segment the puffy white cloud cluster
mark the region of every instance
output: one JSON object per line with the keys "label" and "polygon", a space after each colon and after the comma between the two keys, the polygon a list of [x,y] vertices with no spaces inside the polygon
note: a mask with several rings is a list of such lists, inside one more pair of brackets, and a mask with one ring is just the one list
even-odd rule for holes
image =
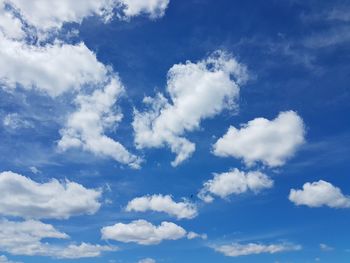
{"label": "puffy white cloud cluster", "polygon": [[153,19],[158,18],[163,16],[168,5],[170,1],[171,0],[119,0],[119,1],[124,8],[123,7],[123,12],[125,17],[128,18],[140,15],[141,14],[147,14]]}
{"label": "puffy white cloud cluster", "polygon": [[171,222],[163,222],[158,226],[154,225],[147,221],[143,220],[135,220],[128,224],[120,223],[102,228],[101,232],[102,234],[102,239],[109,240],[114,240],[127,243],[132,242],[137,243],[143,245],[151,245],[158,244],[164,240],[176,240],[182,238],[186,236],[186,230],[179,226]]}
{"label": "puffy white cloud cluster", "polygon": [[169,70],[166,89],[170,99],[165,98],[162,94],[157,94],[156,98],[144,97],[144,103],[150,108],[143,112],[135,110],[134,117],[133,126],[135,133],[135,143],[138,148],[158,148],[166,146],[170,147],[171,151],[176,154],[176,159],[172,162],[172,166],[176,166],[191,156],[195,149],[195,144],[186,139],[183,134],[200,128],[201,121],[207,118],[213,117],[226,109],[237,108],[236,101],[239,94],[240,85],[247,79],[247,75],[245,66],[240,64],[230,55],[222,51],[218,51],[207,58],[196,63],[188,61],[184,64],[176,64]]}
{"label": "puffy white cloud cluster", "polygon": [[42,242],[43,239],[51,238],[56,239],[66,239],[70,237],[68,235],[59,231],[49,224],[45,224],[39,221],[31,220],[18,222],[5,220],[4,219],[0,221],[0,250],[16,255],[39,256],[48,256],[58,258],[65,258],[69,259],[95,257],[100,255],[104,251],[114,251],[116,248],[108,246],[95,245],[84,243],[77,245],[73,244],[66,246],[51,245],[45,242]]}
{"label": "puffy white cloud cluster", "polygon": [[228,129],[227,133],[214,144],[214,154],[218,156],[230,156],[243,159],[245,163],[249,166],[259,161],[268,166],[273,167],[280,166],[284,164],[288,158],[290,158],[304,141],[304,137],[305,131],[303,121],[299,115],[293,111],[288,111],[286,112],[281,112],[275,120],[270,120],[263,118],[257,118],[245,124],[239,129],[232,126]]}
{"label": "puffy white cloud cluster", "polygon": [[37,218],[35,219],[47,218],[66,219],[72,216],[84,214],[93,214],[97,212],[102,204],[99,201],[101,194],[100,190],[88,189],[77,183],[68,181],[64,182],[60,182],[54,179],[46,183],[38,183],[25,176],[11,172],[2,172],[0,175],[0,191],[2,195],[0,202],[0,214],[7,216],[15,216],[25,218]]}
{"label": "puffy white cloud cluster", "polygon": [[350,208],[350,197],[343,194],[339,188],[334,186],[330,183],[322,180],[317,181],[319,182],[308,183],[303,184],[303,189],[299,190],[295,189],[291,189],[289,196],[290,201],[297,205],[305,205],[311,207],[316,207],[327,206],[333,208]]}
{"label": "puffy white cloud cluster", "polygon": [[114,127],[122,118],[122,114],[118,111],[115,110],[115,103],[124,91],[124,89],[118,78],[113,78],[107,86],[102,90],[96,90],[90,95],[79,95],[75,101],[78,107],[77,111],[72,113],[68,118],[66,125],[61,131],[62,136],[58,143],[59,149],[66,150],[70,148],[81,148],[97,155],[110,157],[123,164],[127,164],[134,168],[138,168],[141,161],[138,157],[130,153],[117,141],[109,137],[104,134],[105,130]]}
{"label": "puffy white cloud cluster", "polygon": [[175,202],[170,195],[153,195],[149,196],[146,196],[135,198],[128,203],[126,207],[126,211],[133,211],[142,212],[149,211],[164,212],[168,214],[176,217],[179,219],[183,219],[185,218],[190,219],[196,217],[198,213],[196,205],[193,204],[187,201],[179,202]]}
{"label": "puffy white cloud cluster", "polygon": [[237,243],[232,243],[234,244],[216,246],[215,245],[214,250],[223,254],[230,257],[245,256],[249,255],[266,253],[273,254],[280,252],[301,250],[301,246],[299,245],[287,244],[270,244],[268,245],[256,243],[241,244]]}
{"label": "puffy white cloud cluster", "polygon": [[261,190],[271,188],[273,185],[273,181],[266,175],[258,171],[247,172],[241,171],[237,169],[234,169],[231,171],[219,174],[214,174],[214,178],[204,183],[203,187],[200,191],[198,195],[199,198],[208,203],[213,201],[214,199],[213,195],[225,198],[233,194],[240,194],[249,191],[256,193],[260,192]]}

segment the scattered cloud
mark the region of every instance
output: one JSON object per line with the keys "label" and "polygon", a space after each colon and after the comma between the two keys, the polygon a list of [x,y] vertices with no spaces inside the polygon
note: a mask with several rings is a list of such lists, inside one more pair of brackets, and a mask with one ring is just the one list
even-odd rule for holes
{"label": "scattered cloud", "polygon": [[170,195],[154,195],[150,196],[145,196],[136,198],[132,200],[127,204],[126,211],[133,211],[142,212],[149,211],[164,212],[179,219],[185,219],[183,218],[191,219],[197,216],[198,213],[197,208],[195,205],[185,200],[181,202],[175,202]]}
{"label": "scattered cloud", "polygon": [[195,144],[183,137],[186,131],[192,131],[200,128],[200,123],[204,119],[213,117],[225,109],[232,109],[237,107],[236,100],[239,94],[240,85],[247,79],[247,75],[245,66],[240,64],[230,55],[222,51],[217,51],[206,59],[195,63],[188,61],[184,64],[176,64],[168,71],[167,88],[167,92],[170,98],[169,100],[161,94],[157,94],[156,98],[144,97],[144,103],[150,108],[143,113],[135,109],[133,125],[135,136],[135,143],[138,148],[158,148],[166,146],[170,147],[171,151],[177,155],[172,165],[177,166],[192,155],[195,150]]}
{"label": "scattered cloud", "polygon": [[20,262],[15,262],[8,259],[5,255],[1,255],[0,258],[0,263],[22,263]]}
{"label": "scattered cloud", "polygon": [[11,172],[2,172],[0,175],[0,190],[2,197],[0,200],[0,214],[8,216],[16,216],[24,218],[47,218],[66,219],[74,215],[93,214],[99,210],[100,206],[99,198],[102,196],[100,190],[88,189],[77,183],[68,181],[63,182],[53,179],[46,183],[38,183],[25,176]]}
{"label": "scattered cloud", "polygon": [[216,246],[215,245],[214,250],[223,254],[226,256],[232,257],[243,256],[266,253],[273,254],[281,252],[292,251],[296,251],[301,249],[301,245],[283,244],[271,244],[267,245],[256,243],[241,244],[237,243],[232,243],[234,244]]}
{"label": "scattered cloud", "polygon": [[154,259],[150,258],[144,258],[146,259],[142,259],[137,262],[139,263],[156,263],[156,261]]}
{"label": "scattered cloud", "polygon": [[228,129],[227,133],[214,144],[214,155],[225,157],[230,156],[243,159],[246,165],[250,166],[259,161],[266,165],[273,167],[280,166],[284,164],[288,158],[292,157],[298,148],[304,141],[305,130],[303,121],[297,113],[293,111],[289,111],[285,112],[281,112],[275,120],[270,120],[263,118],[257,118],[244,124],[239,130],[232,126]]}
{"label": "scattered cloud", "polygon": [[350,197],[343,194],[339,188],[334,186],[330,183],[322,180],[317,181],[319,182],[308,183],[310,182],[305,183],[302,190],[291,189],[289,196],[290,201],[297,205],[305,205],[311,207],[316,207],[327,206],[333,208],[350,208]]}
{"label": "scattered cloud", "polygon": [[182,238],[186,236],[186,230],[179,226],[171,222],[162,222],[158,227],[144,220],[135,220],[128,224],[120,223],[102,228],[101,232],[102,234],[102,239],[107,240],[114,240],[122,242],[134,242],[143,245],[151,245],[158,244],[164,240],[176,240]]}
{"label": "scattered cloud", "polygon": [[334,249],[334,248],[326,244],[322,243],[320,245],[320,249],[323,251],[327,252],[335,250]]}
{"label": "scattered cloud", "polygon": [[112,251],[117,249],[109,246],[94,245],[83,243],[79,245],[72,244],[67,246],[52,245],[46,242],[42,242],[43,239],[69,239],[68,235],[57,230],[51,224],[45,224],[39,221],[31,220],[19,222],[9,221],[4,219],[0,221],[0,250],[15,255],[40,256],[47,256],[57,258],[69,258],[67,259],[94,257],[99,256],[104,251]]}
{"label": "scattered cloud", "polygon": [[198,195],[199,198],[206,202],[212,202],[214,199],[213,195],[225,198],[233,194],[241,194],[250,191],[257,193],[264,189],[272,188],[274,182],[266,175],[258,171],[248,172],[241,171],[237,169],[234,169],[231,171],[219,174],[214,174],[214,178],[204,183],[203,187],[200,191]]}
{"label": "scattered cloud", "polygon": [[207,235],[208,234],[200,234],[190,231],[189,233],[188,231],[187,238],[191,240],[194,239],[199,238],[205,240],[208,238]]}
{"label": "scattered cloud", "polygon": [[140,168],[141,159],[129,152],[117,141],[105,135],[105,130],[112,128],[122,119],[122,114],[115,109],[115,103],[124,91],[124,88],[118,78],[112,78],[109,84],[102,90],[96,90],[90,95],[80,95],[75,99],[78,109],[69,116],[65,127],[60,132],[62,136],[58,143],[58,148],[64,151],[70,148],[81,148],[96,155],[109,157],[123,164],[126,164],[133,168]]}
{"label": "scattered cloud", "polygon": [[33,127],[33,124],[29,121],[20,116],[19,114],[15,113],[9,113],[11,114],[7,114],[3,119],[3,124],[6,128],[14,130],[25,128],[29,128]]}
{"label": "scattered cloud", "polygon": [[140,15],[141,14],[147,14],[151,17],[149,18],[155,19],[163,16],[168,5],[170,1],[171,0],[119,0],[123,7],[123,11],[125,18],[128,18]]}

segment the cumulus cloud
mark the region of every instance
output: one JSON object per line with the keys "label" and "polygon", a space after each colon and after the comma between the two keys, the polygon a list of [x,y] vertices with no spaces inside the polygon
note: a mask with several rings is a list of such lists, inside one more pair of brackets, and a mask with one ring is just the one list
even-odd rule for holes
{"label": "cumulus cloud", "polygon": [[105,227],[101,231],[102,235],[102,239],[107,240],[114,240],[122,242],[134,242],[143,245],[151,245],[158,244],[164,240],[176,240],[185,237],[186,233],[186,230],[179,226],[171,222],[163,222],[158,226],[156,226],[147,221],[143,220],[135,220],[128,224],[118,223],[114,225]]}
{"label": "cumulus cloud", "polygon": [[203,239],[205,239],[203,240],[207,239],[207,234],[199,234],[195,232],[191,231],[189,233],[188,231],[187,238],[191,240],[194,239],[198,238]]}
{"label": "cumulus cloud", "polygon": [[126,211],[133,211],[142,212],[149,211],[164,212],[168,214],[176,217],[179,219],[183,219],[185,218],[190,219],[196,217],[198,213],[197,208],[195,205],[187,201],[179,202],[175,202],[170,195],[154,195],[150,196],[145,196],[136,198],[132,200],[127,204]]}
{"label": "cumulus cloud", "polygon": [[151,18],[155,19],[163,16],[168,5],[170,1],[171,0],[120,0],[120,2],[124,8],[123,9],[124,16],[128,18],[129,17],[133,17],[142,14],[148,14]]}
{"label": "cumulus cloud", "polygon": [[215,143],[213,147],[215,155],[224,157],[231,156],[237,158],[242,158],[246,164],[250,166],[259,161],[268,166],[273,167],[280,166],[284,164],[288,158],[292,157],[300,145],[303,144],[305,131],[303,121],[297,113],[293,111],[289,111],[285,112],[281,112],[275,120],[270,120],[263,118],[257,118],[243,125],[239,130],[231,125],[226,134]]}
{"label": "cumulus cloud", "polygon": [[105,66],[97,60],[95,54],[91,51],[82,43],[74,45],[60,43],[48,44],[44,46],[32,46],[20,41],[10,40],[0,33],[0,80],[8,89],[15,88],[17,84],[26,89],[34,89],[47,94],[53,97],[60,95],[65,92],[71,90],[79,91],[83,85],[96,85],[104,82],[106,79],[107,70]]}
{"label": "cumulus cloud", "polygon": [[231,171],[219,174],[214,173],[214,178],[204,183],[203,187],[200,191],[198,195],[199,198],[206,202],[212,202],[214,199],[213,195],[225,198],[233,194],[240,194],[249,191],[256,193],[260,192],[261,190],[271,188],[273,185],[273,181],[266,175],[258,171],[247,172],[241,171],[237,169],[234,169]]}
{"label": "cumulus cloud", "polygon": [[139,263],[156,263],[156,261],[154,259],[150,258],[144,258],[146,259],[142,259],[137,262]]}
{"label": "cumulus cloud", "polygon": [[141,112],[135,109],[133,125],[135,136],[135,143],[138,148],[158,148],[166,146],[170,147],[171,151],[177,155],[171,165],[176,166],[191,156],[195,149],[195,144],[183,137],[186,131],[189,132],[200,128],[200,124],[203,119],[213,117],[221,112],[225,109],[232,109],[237,107],[236,100],[239,94],[240,85],[246,80],[247,75],[245,66],[240,64],[230,55],[222,51],[217,51],[206,59],[195,63],[188,61],[184,64],[176,64],[169,70],[166,89],[170,99],[165,98],[162,94],[157,94],[156,98],[145,97],[144,102],[148,107],[147,111]]}
{"label": "cumulus cloud", "polygon": [[9,221],[4,219],[0,221],[0,250],[15,255],[40,256],[48,256],[58,258],[69,258],[67,259],[94,257],[99,256],[104,251],[114,251],[116,248],[108,246],[94,245],[83,243],[79,245],[72,244],[67,246],[60,246],[52,245],[46,242],[42,242],[42,240],[50,238],[55,239],[69,239],[68,235],[57,230],[51,224],[45,224],[39,221],[31,220],[19,222]]}
{"label": "cumulus cloud", "polygon": [[16,113],[9,113],[11,114],[7,114],[3,119],[3,124],[6,128],[14,130],[22,128],[29,128],[33,127],[33,124],[29,121],[25,119]]}
{"label": "cumulus cloud", "polygon": [[124,91],[124,88],[117,77],[111,79],[110,83],[102,90],[96,90],[90,95],[79,95],[75,100],[78,109],[69,116],[65,127],[60,132],[62,136],[58,143],[58,147],[63,151],[72,148],[81,148],[97,155],[110,157],[119,162],[130,166],[134,168],[139,168],[141,160],[136,156],[128,152],[123,145],[111,138],[105,135],[105,130],[113,127],[122,119],[122,115],[119,111],[115,109],[115,103]]}
{"label": "cumulus cloud", "polygon": [[249,255],[266,253],[273,254],[280,252],[301,250],[301,246],[299,245],[287,244],[273,244],[267,245],[256,243],[241,244],[237,243],[232,243],[234,244],[216,246],[215,245],[214,250],[223,254],[230,257],[245,256]]}
{"label": "cumulus cloud", "polygon": [[22,28],[22,23],[19,18],[15,17],[14,13],[8,12],[7,12],[5,8],[6,6],[4,1],[0,1],[0,31],[9,38],[14,39],[22,39],[25,35],[25,33]]}
{"label": "cumulus cloud", "polygon": [[290,201],[297,205],[305,205],[311,207],[316,207],[327,206],[333,208],[350,208],[350,197],[343,194],[339,188],[334,186],[330,183],[322,180],[317,181],[319,182],[308,183],[303,184],[303,189],[299,190],[295,189],[291,189],[289,196]]}
{"label": "cumulus cloud", "polygon": [[93,214],[97,212],[101,205],[99,201],[101,194],[100,190],[88,189],[79,184],[70,181],[60,182],[54,179],[46,183],[38,183],[25,176],[11,172],[2,172],[0,175],[0,190],[1,194],[0,203],[0,214],[10,216],[16,216],[24,218],[47,218],[66,219],[74,215],[89,214]]}

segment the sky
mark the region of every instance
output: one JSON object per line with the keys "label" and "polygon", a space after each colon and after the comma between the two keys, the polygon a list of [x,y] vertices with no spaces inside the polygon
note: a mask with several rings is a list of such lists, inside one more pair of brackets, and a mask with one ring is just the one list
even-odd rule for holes
{"label": "sky", "polygon": [[219,262],[306,263],[310,262],[347,263],[350,257],[350,181],[349,177],[350,161],[350,74],[350,5],[347,1],[285,0],[247,1],[211,0],[0,0],[0,263],[78,262],[115,263]]}

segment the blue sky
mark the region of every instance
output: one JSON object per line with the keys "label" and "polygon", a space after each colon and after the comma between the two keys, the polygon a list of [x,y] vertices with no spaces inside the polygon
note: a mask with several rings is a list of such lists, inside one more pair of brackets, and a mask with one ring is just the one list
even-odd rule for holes
{"label": "blue sky", "polygon": [[350,257],[348,225],[350,218],[350,192],[348,175],[350,150],[349,94],[350,6],[346,1],[287,1],[129,0],[46,1],[0,0],[0,190],[0,262],[104,262],[108,263],[201,262],[348,262]]}

